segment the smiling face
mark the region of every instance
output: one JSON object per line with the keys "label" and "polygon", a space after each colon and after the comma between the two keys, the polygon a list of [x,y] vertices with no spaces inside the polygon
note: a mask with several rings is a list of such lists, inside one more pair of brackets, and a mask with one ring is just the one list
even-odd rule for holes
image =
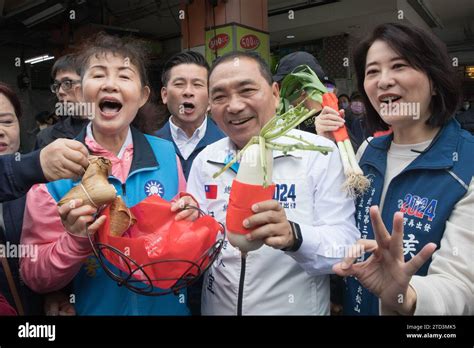
{"label": "smiling face", "polygon": [[211,112],[214,119],[222,131],[226,133],[238,148],[242,148],[251,138],[259,133],[261,129],[275,114],[279,101],[279,92],[277,83],[269,84],[262,75],[257,62],[250,58],[243,57],[236,60],[226,61],[216,66],[210,77],[209,83]]}
{"label": "smiling face", "polygon": [[181,128],[198,128],[202,123],[208,107],[207,69],[196,64],[180,64],[172,68],[169,73],[169,79],[167,85],[161,89],[162,102],[167,105],[168,110],[173,117],[173,122]]}
{"label": "smiling face", "polygon": [[126,136],[130,124],[135,117],[139,108],[145,104],[148,98],[150,91],[148,87],[142,85],[138,69],[129,60],[119,55],[115,56],[111,53],[95,56],[91,56],[82,81],[82,92],[84,101],[90,103],[94,103],[95,117],[92,119],[94,136],[97,132],[104,136]]}
{"label": "smiling face", "polygon": [[14,108],[8,98],[4,95],[0,93],[0,155],[11,154],[15,153],[19,150],[20,142],[20,129],[18,119],[15,113]]}
{"label": "smiling face", "polygon": [[[414,120],[425,121],[428,119],[431,113],[430,104],[433,93],[428,76],[423,72],[412,67],[404,58],[399,56],[385,41],[376,40],[367,52],[364,86],[365,91],[372,105],[386,123],[393,126],[409,126]],[[415,110],[418,115],[413,112]]]}

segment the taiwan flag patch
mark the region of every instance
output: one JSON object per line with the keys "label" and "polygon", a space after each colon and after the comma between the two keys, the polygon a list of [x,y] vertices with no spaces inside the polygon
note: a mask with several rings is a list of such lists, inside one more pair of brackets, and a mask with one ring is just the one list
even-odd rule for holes
{"label": "taiwan flag patch", "polygon": [[205,192],[206,198],[207,199],[216,199],[217,197],[217,189],[218,189],[217,185],[204,185]]}

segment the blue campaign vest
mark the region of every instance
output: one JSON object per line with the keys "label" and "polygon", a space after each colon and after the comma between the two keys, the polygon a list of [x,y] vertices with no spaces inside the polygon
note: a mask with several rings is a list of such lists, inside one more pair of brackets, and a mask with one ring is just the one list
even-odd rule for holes
{"label": "blue campaign vest", "polygon": [[[134,293],[124,287],[119,287],[116,282],[107,276],[94,256],[89,256],[84,262],[79,272],[73,280],[73,293],[75,297],[75,307],[78,315],[190,315],[186,303],[187,290],[182,290],[177,295],[153,296],[147,296]],[[135,205],[150,195],[158,193],[163,199],[170,200],[178,193],[178,179],[176,155],[172,143],[155,137],[143,134],[132,128],[132,134],[134,146],[134,156],[129,174],[124,185],[117,178],[110,176],[108,181],[113,185],[129,207]],[[60,180],[46,185],[54,200],[58,201],[73,187],[80,182],[69,180]],[[76,138],[83,142],[85,137],[85,130]]]}
{"label": "blue campaign vest", "polygon": [[[441,131],[431,145],[390,182],[385,198],[382,215],[387,230],[391,233],[394,213],[398,211],[404,212],[404,251],[405,261],[409,260],[415,255],[429,242],[433,242],[440,246],[446,224],[456,203],[465,195],[474,174],[474,162],[471,157],[474,152],[474,137],[460,128],[459,123],[452,119]],[[363,238],[375,239],[369,215],[369,206],[379,205],[385,176],[387,155],[392,139],[392,134],[378,138],[374,138],[367,147],[360,161],[360,165],[365,175],[370,178],[371,185],[366,194],[357,200],[356,213],[356,222]],[[345,279],[344,304],[344,313],[348,315],[379,315],[378,298],[365,289],[354,277],[349,277]],[[417,275],[426,276],[431,259],[418,270]]]}

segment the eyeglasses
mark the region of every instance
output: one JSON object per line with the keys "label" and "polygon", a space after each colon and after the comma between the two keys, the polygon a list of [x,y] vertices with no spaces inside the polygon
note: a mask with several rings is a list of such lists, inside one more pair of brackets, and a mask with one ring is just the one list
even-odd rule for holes
{"label": "eyeglasses", "polygon": [[50,89],[52,93],[58,93],[59,90],[62,86],[62,89],[65,91],[70,91],[74,84],[80,83],[80,80],[64,80],[60,82],[59,81],[55,81],[51,86],[50,84]]}

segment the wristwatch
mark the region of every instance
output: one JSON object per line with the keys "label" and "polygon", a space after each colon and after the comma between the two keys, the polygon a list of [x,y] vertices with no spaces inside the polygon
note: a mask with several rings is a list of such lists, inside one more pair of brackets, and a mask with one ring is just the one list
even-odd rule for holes
{"label": "wristwatch", "polygon": [[303,240],[300,227],[299,224],[296,223],[292,221],[288,221],[290,224],[294,239],[293,245],[292,246],[281,249],[283,251],[295,252],[296,251],[300,248]]}

